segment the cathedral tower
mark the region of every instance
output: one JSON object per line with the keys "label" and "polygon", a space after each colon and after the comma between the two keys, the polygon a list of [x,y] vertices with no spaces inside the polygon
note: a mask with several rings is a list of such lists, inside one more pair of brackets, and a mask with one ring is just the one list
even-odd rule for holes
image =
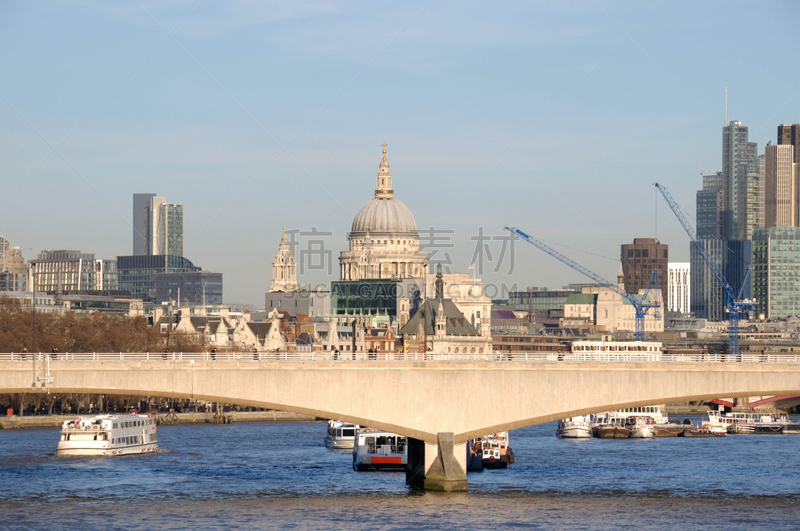
{"label": "cathedral tower", "polygon": [[286,233],[285,227],[284,232],[280,243],[278,252],[273,260],[273,273],[272,282],[269,288],[269,293],[280,292],[296,292],[298,287],[297,282],[296,262],[291,250]]}

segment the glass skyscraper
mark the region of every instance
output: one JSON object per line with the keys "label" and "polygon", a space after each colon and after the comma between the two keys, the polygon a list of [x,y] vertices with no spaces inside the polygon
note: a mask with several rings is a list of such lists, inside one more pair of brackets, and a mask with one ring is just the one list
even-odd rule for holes
{"label": "glass skyscraper", "polygon": [[166,203],[166,198],[153,194],[133,194],[133,255],[162,255],[183,256],[184,228],[184,206]]}
{"label": "glass skyscraper", "polygon": [[794,227],[755,229],[753,239],[753,256],[754,260],[753,273],[754,295],[757,300],[756,312],[770,319],[783,319],[800,313],[800,228]]}

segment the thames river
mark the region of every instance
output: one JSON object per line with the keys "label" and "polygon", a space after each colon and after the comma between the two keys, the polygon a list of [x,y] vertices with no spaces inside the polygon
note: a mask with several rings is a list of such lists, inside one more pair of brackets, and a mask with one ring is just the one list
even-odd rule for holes
{"label": "thames river", "polygon": [[554,423],[513,431],[509,437],[517,461],[507,469],[469,473],[469,493],[444,494],[413,491],[404,484],[405,473],[353,472],[350,453],[327,450],[323,444],[324,422],[159,426],[160,453],[114,458],[56,458],[54,453],[58,437],[58,429],[0,430],[0,529],[256,529],[260,528],[321,529],[496,529],[502,527],[584,529],[651,529],[674,528],[703,529],[800,528],[800,435],[745,435],[711,439],[589,440],[573,441],[556,439]]}

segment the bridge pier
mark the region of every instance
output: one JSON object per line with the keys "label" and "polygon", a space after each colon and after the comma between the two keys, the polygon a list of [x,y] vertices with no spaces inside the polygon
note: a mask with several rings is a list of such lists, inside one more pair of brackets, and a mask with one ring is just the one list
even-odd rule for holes
{"label": "bridge pier", "polygon": [[408,439],[408,458],[407,483],[416,488],[425,490],[451,492],[467,491],[468,485],[466,474],[466,443],[454,444],[454,433],[437,433],[437,445],[414,439]]}

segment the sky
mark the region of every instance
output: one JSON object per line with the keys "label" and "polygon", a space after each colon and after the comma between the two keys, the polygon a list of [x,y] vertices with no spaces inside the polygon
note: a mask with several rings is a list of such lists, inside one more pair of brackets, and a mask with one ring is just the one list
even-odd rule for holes
{"label": "sky", "polygon": [[301,283],[315,285],[338,280],[338,254],[347,248],[347,232],[358,209],[372,198],[384,141],[396,195],[413,212],[426,251],[453,271],[472,273],[469,264],[497,298],[507,290],[587,281],[584,277],[527,243],[505,241],[503,226],[516,226],[608,279],[616,279],[620,245],[651,236],[670,246],[670,261],[688,261],[690,241],[652,184],[662,182],[692,219],[701,172],[720,170],[726,87],[728,120],[741,120],[760,149],[776,137],[777,124],[800,122],[800,2],[675,1],[403,2],[273,2],[233,1],[0,2],[0,234],[22,249],[27,261],[45,249],[78,249],[104,259],[132,253],[132,194],[153,192],[185,207],[185,256],[204,269],[224,273],[224,301],[262,305],[284,226],[296,236]]}

